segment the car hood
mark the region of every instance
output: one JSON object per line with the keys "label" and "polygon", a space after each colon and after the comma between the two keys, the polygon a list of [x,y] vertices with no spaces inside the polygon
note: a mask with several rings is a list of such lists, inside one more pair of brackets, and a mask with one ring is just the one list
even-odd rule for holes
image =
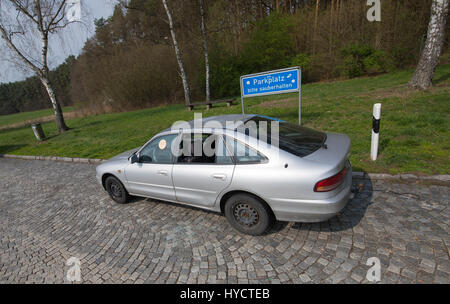
{"label": "car hood", "polygon": [[118,155],[117,155],[110,159],[111,160],[116,160],[127,159],[135,152],[140,148],[135,148],[130,150],[129,150]]}

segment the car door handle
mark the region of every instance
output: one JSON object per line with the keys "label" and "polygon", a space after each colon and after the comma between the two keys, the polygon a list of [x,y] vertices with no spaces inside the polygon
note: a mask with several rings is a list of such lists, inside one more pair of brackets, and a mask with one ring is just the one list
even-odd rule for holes
{"label": "car door handle", "polygon": [[222,180],[226,180],[226,175],[224,174],[214,174],[213,173],[212,178]]}
{"label": "car door handle", "polygon": [[169,173],[165,170],[158,170],[157,173],[158,175],[162,175],[167,176],[168,174]]}

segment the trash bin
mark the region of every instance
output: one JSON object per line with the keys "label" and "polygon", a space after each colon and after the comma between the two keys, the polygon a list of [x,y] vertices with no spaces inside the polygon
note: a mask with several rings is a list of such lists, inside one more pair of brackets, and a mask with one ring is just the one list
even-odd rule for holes
{"label": "trash bin", "polygon": [[35,136],[38,141],[43,141],[45,139],[45,135],[41,125],[40,123],[35,123],[37,124],[32,124],[32,128]]}

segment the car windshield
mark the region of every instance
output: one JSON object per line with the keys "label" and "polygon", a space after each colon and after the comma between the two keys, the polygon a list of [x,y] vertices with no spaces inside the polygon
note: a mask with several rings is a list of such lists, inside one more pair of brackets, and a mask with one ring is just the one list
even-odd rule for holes
{"label": "car windshield", "polygon": [[[250,135],[257,134],[257,138],[266,142],[269,144],[275,143],[275,139],[271,137],[272,123],[279,123],[279,148],[285,151],[300,157],[304,157],[314,152],[323,146],[326,139],[326,133],[318,131],[291,123],[272,119],[259,116],[255,116],[247,121],[245,124],[246,129],[251,129],[256,128],[257,133],[254,133],[255,130],[245,132]],[[260,136],[266,132],[267,136]]]}

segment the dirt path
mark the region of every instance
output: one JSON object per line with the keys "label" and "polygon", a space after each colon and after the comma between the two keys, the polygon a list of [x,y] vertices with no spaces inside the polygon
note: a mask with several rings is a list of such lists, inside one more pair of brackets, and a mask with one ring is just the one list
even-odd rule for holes
{"label": "dirt path", "polygon": [[[56,120],[54,115],[49,115],[51,116],[46,116],[29,120],[24,121],[16,123],[3,126],[0,126],[0,130],[10,129],[19,128],[27,126],[30,126],[31,124],[38,123],[38,122],[43,123],[52,121]],[[63,114],[65,119],[71,118],[78,117],[82,116],[77,112],[67,112]]]}

